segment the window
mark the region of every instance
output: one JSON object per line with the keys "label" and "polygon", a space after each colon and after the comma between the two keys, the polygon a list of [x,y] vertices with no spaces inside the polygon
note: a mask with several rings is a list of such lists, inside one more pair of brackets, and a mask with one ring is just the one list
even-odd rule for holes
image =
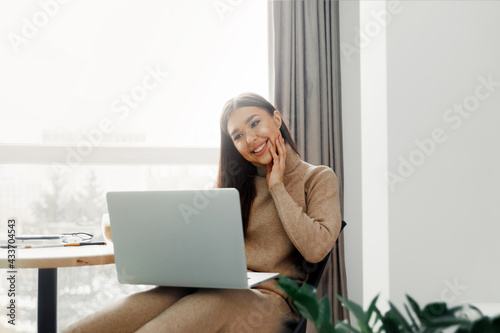
{"label": "window", "polygon": [[[19,1],[0,4],[1,34],[6,37],[0,49],[0,175],[0,239],[5,235],[7,218],[14,215],[21,223],[17,233],[56,233],[82,231],[93,233],[96,239],[102,237],[100,229],[102,214],[106,212],[105,193],[111,190],[130,190],[203,188],[215,183],[219,150],[219,115],[225,100],[248,90],[269,97],[268,34],[267,1],[192,0],[188,1],[97,1],[71,2],[55,0],[37,2]],[[82,268],[64,268],[60,270],[59,283],[59,326],[62,327],[126,294],[149,287],[123,286],[117,283],[113,265]],[[36,271],[20,270],[18,274],[19,331],[36,331]],[[0,293],[4,293],[6,284],[1,283]],[[7,323],[0,321],[0,330]]]}

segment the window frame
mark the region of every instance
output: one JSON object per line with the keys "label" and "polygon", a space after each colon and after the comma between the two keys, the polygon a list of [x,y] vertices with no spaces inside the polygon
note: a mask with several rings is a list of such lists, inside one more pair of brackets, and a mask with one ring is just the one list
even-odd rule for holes
{"label": "window frame", "polygon": [[73,167],[80,165],[209,165],[218,164],[220,151],[219,147],[158,147],[146,146],[142,147],[122,146],[99,146],[91,147],[89,154],[82,154],[83,151],[82,146],[72,145],[34,145],[12,144],[0,144],[0,164],[31,164],[54,165]]}

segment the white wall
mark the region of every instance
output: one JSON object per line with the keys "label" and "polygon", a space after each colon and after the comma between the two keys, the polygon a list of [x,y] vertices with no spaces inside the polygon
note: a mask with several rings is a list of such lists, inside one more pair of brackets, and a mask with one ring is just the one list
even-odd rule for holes
{"label": "white wall", "polygon": [[[389,170],[397,174],[401,156],[421,164],[402,182],[396,183],[389,196],[390,252],[390,293],[392,299],[401,300],[406,292],[422,301],[441,300],[453,303],[480,300],[500,301],[500,193],[500,94],[500,44],[498,38],[500,27],[500,2],[496,1],[404,1],[402,15],[387,28],[387,71]],[[420,153],[415,140],[429,140],[434,130],[442,133],[440,142],[432,144],[428,141],[429,155]],[[497,84],[492,93],[482,86],[480,77],[487,79],[490,75]],[[476,109],[461,116],[449,109],[465,104],[464,108]],[[426,157],[418,162],[418,155]],[[462,287],[449,287],[456,283]]]}
{"label": "white wall", "polygon": [[[496,190],[500,184],[500,109],[500,44],[496,37],[500,27],[500,1],[389,1],[384,4],[391,15],[377,35],[376,22],[384,22],[378,17],[380,1],[340,1],[341,42],[353,44],[353,33],[365,32],[358,54],[344,51],[341,57],[345,172],[345,219],[349,224],[345,231],[347,271],[350,298],[365,305],[377,290],[399,304],[407,293],[423,303],[439,300],[455,303],[474,301],[500,301],[500,196]],[[490,77],[499,84],[488,89],[481,80]],[[454,104],[464,108],[463,117],[453,111]],[[415,166],[402,165],[411,158]],[[380,178],[391,179],[382,186]],[[421,149],[415,141],[427,143]]]}

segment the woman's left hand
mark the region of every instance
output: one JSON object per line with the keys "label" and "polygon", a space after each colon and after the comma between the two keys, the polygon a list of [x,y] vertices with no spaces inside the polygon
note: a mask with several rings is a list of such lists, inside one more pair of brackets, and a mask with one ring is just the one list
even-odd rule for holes
{"label": "woman's left hand", "polygon": [[275,184],[279,183],[283,183],[285,169],[286,155],[286,148],[284,140],[281,134],[275,141],[277,152],[276,151],[274,145],[270,145],[270,149],[273,159],[267,166],[267,173],[266,178],[269,188]]}

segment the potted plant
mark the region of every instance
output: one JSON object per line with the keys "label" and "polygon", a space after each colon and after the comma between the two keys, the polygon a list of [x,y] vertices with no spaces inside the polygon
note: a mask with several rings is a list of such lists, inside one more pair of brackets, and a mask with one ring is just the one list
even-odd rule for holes
{"label": "potted plant", "polygon": [[[293,304],[300,313],[316,326],[318,333],[352,332],[359,333],[372,333],[376,332],[397,333],[424,333],[434,333],[441,332],[446,329],[455,329],[454,333],[500,333],[500,315],[492,318],[483,315],[479,309],[471,305],[463,305],[450,308],[443,302],[430,303],[421,308],[417,302],[411,297],[406,295],[408,304],[403,304],[407,318],[402,313],[393,303],[389,302],[390,309],[383,314],[377,307],[378,295],[372,300],[366,311],[358,304],[354,302],[337,295],[341,303],[357,320],[358,329],[345,320],[332,323],[330,300],[327,295],[318,301],[316,288],[304,282],[300,287],[294,280],[282,275],[278,279],[278,286],[286,292],[292,299]],[[467,311],[472,311],[477,314],[475,319],[469,318]]]}

